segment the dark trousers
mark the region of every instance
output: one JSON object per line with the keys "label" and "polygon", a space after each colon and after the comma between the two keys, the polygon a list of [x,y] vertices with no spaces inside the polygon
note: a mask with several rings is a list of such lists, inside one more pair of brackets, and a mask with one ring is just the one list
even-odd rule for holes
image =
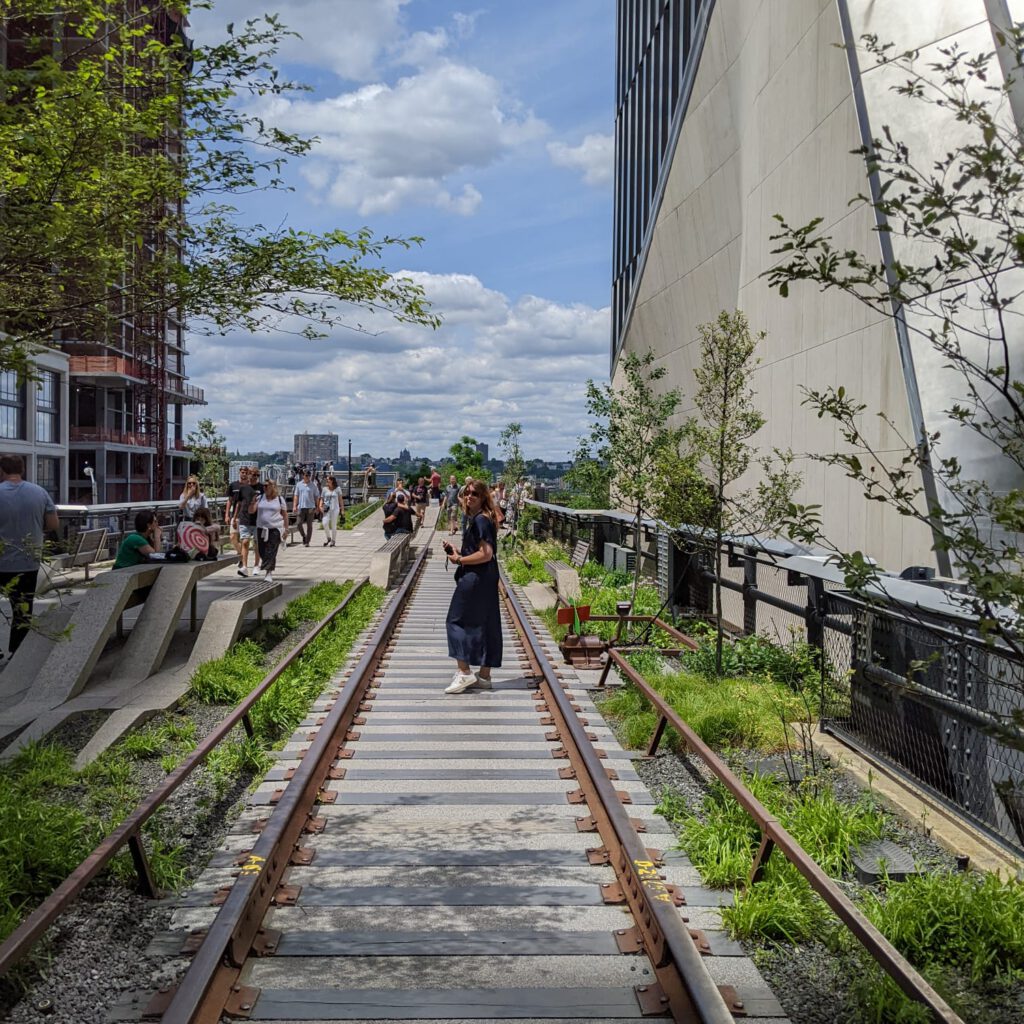
{"label": "dark trousers", "polygon": [[[260,565],[265,572],[273,572],[276,568],[276,559],[281,540],[281,535],[279,530],[271,528],[265,531],[261,529],[257,529],[257,548],[260,559]],[[263,536],[266,531],[266,537]]]}
{"label": "dark trousers", "polygon": [[11,626],[8,650],[13,655],[29,631],[39,570],[17,572],[0,572],[0,587],[9,598],[11,605]]}
{"label": "dark trousers", "polygon": [[315,513],[315,509],[309,508],[300,508],[298,511],[298,519],[297,523],[302,543],[307,546],[309,545],[312,537]]}

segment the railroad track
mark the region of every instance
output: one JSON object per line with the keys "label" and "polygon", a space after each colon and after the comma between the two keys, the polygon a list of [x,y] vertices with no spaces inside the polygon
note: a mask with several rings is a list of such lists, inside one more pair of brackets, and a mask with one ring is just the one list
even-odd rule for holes
{"label": "railroad track", "polygon": [[172,970],[186,957],[189,965],[174,989],[125,997],[113,1019],[159,1018],[168,1024],[237,1018],[296,1021],[445,1020],[587,1020],[622,1023],[649,1016],[721,1024],[736,1018],[784,1020],[781,1008],[740,948],[719,930],[718,906],[728,895],[707,889],[682,855],[667,851],[675,840],[638,777],[575,674],[550,665],[514,592],[507,595],[504,609],[505,667],[495,672],[493,688],[449,696],[442,692],[452,673],[443,625],[453,585],[442,558],[423,549],[352,670],[331,683],[237,823],[226,847],[179,906],[172,931],[155,941]]}

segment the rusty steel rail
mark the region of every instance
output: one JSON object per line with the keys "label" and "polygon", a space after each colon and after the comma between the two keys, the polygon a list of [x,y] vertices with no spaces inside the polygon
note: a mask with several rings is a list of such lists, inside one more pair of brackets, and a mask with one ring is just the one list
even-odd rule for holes
{"label": "rusty steel rail", "polygon": [[144,893],[152,898],[158,894],[145,853],[141,830],[146,822],[205,760],[240,722],[251,736],[249,711],[268,689],[304,652],[308,645],[326,629],[367,582],[367,577],[356,580],[342,601],[327,614],[313,629],[186,758],[178,767],[129,814],[15,930],[0,946],[0,978],[25,956],[36,941],[78,898],[84,889],[111,861],[125,845],[129,847]]}
{"label": "rusty steel rail", "polygon": [[659,722],[648,749],[649,755],[654,753],[667,724],[679,734],[688,751],[697,754],[760,828],[762,839],[752,865],[750,881],[757,882],[772,851],[776,847],[795,867],[905,994],[928,1008],[935,1019],[943,1024],[965,1024],[955,1012],[858,908],[730,769],[665,700],[614,648],[609,648],[607,664],[601,678],[603,684],[613,664],[629,679],[657,711]]}
{"label": "rusty steel rail", "polygon": [[235,1007],[245,1013],[256,997],[238,983],[240,972],[260,931],[263,920],[307,823],[314,817],[314,809],[350,726],[354,721],[377,666],[396,627],[431,546],[427,540],[367,645],[366,651],[354,667],[256,841],[205,938],[176,989],[162,1017],[162,1024],[215,1024]]}
{"label": "rusty steel rail", "polygon": [[639,945],[649,957],[661,989],[652,1002],[670,1010],[675,1020],[703,1024],[732,1024],[733,1016],[725,997],[710,976],[685,923],[677,911],[671,889],[661,880],[654,858],[644,846],[611,781],[570,700],[556,676],[513,590],[502,570],[503,593],[536,674],[540,677],[539,689],[558,730],[565,751],[590,810],[592,821],[585,823],[601,836],[607,857],[636,922]]}

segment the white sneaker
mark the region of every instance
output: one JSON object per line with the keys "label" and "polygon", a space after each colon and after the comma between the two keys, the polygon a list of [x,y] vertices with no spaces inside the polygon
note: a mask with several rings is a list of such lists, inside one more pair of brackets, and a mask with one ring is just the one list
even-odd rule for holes
{"label": "white sneaker", "polygon": [[273,576],[271,572],[267,572],[264,577],[264,581],[269,583],[273,583]]}
{"label": "white sneaker", "polygon": [[477,676],[473,672],[467,673],[457,672],[453,678],[452,683],[443,691],[447,694],[457,694],[464,691],[478,682]]}

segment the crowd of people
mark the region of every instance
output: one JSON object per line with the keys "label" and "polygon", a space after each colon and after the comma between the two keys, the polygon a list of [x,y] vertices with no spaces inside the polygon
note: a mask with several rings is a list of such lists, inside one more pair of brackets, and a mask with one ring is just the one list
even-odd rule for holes
{"label": "crowd of people", "polygon": [[[338,527],[345,523],[345,497],[334,472],[298,467],[290,506],[274,481],[261,481],[258,467],[242,467],[237,478],[227,486],[222,524],[214,519],[217,509],[205,493],[197,475],[189,476],[179,497],[179,540],[187,535],[193,550],[181,552],[173,541],[166,541],[155,510],[140,510],[120,542],[113,568],[122,569],[156,560],[174,560],[172,553],[187,557],[218,557],[223,525],[237,556],[236,574],[245,579],[257,575],[273,583],[279,552],[288,535],[290,512],[294,517],[302,545],[311,546],[315,521],[322,521],[325,547],[335,547]],[[486,483],[467,476],[461,486],[453,473],[445,485],[436,467],[409,485],[400,478],[385,498],[383,527],[386,538],[414,532],[432,503],[439,507],[438,528],[452,536],[461,528],[463,541],[458,552],[445,540],[446,554],[456,565],[456,592],[449,615],[449,650],[459,669],[448,692],[459,692],[490,677],[490,669],[501,665],[501,639],[497,613],[496,541],[502,528],[514,529],[528,495],[525,479],[508,489],[500,482],[492,492]],[[23,479],[24,461],[14,455],[0,457],[0,590],[11,600],[12,618],[8,651],[12,655],[29,631],[45,533],[58,529],[55,505],[43,489]],[[364,477],[364,485],[374,486],[375,468],[371,462]],[[481,666],[475,675],[469,665]],[[187,523],[192,532],[181,532]]]}

